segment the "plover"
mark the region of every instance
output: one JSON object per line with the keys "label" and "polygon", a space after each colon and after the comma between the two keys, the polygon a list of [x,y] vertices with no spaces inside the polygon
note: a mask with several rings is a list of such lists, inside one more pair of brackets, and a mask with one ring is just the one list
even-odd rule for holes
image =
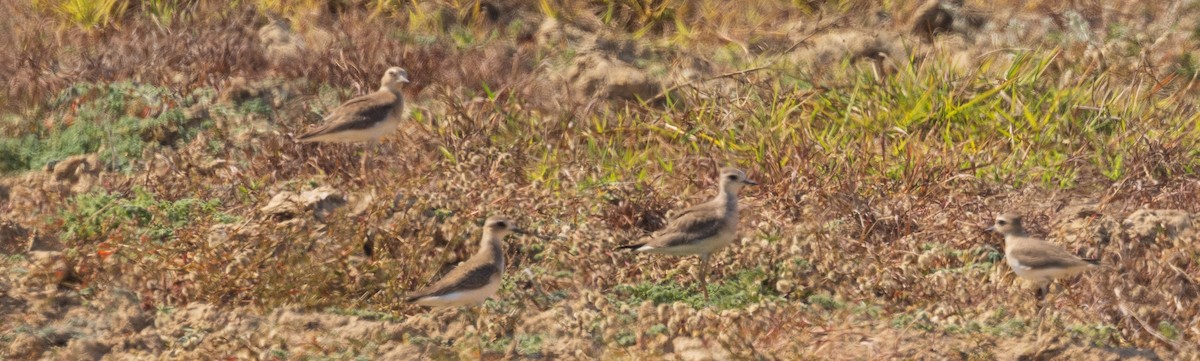
{"label": "plover", "polygon": [[[409,82],[407,70],[399,67],[391,67],[382,75],[380,88],[372,93],[350,99],[331,111],[324,119],[324,125],[298,136],[297,140],[301,142],[329,142],[336,143],[369,142],[373,144],[386,135],[396,130],[398,124],[405,114],[402,87]],[[360,162],[360,168],[365,168],[366,152],[365,151]]]}
{"label": "plover", "polygon": [[483,227],[483,234],[479,250],[474,256],[463,262],[441,279],[425,288],[410,294],[406,297],[406,302],[429,306],[444,307],[452,307],[473,305],[481,303],[496,293],[500,287],[504,267],[503,238],[510,233],[524,234],[509,218],[496,216],[487,219]]}
{"label": "plover", "polygon": [[1033,282],[1038,286],[1036,296],[1038,300],[1043,299],[1048,292],[1050,283],[1056,279],[1072,276],[1097,266],[1099,260],[1083,259],[1057,246],[1040,239],[1029,236],[1023,226],[1021,216],[1014,214],[1002,214],[996,218],[995,223],[987,229],[1002,233],[1005,237],[1005,254],[1007,262],[1017,276]]}
{"label": "plover", "polygon": [[665,254],[678,256],[699,255],[701,260],[701,267],[698,278],[703,292],[707,299],[706,275],[711,253],[735,241],[738,218],[737,196],[740,189],[747,185],[758,184],[747,177],[743,171],[732,168],[722,168],[719,174],[719,192],[712,200],[683,210],[673,217],[664,228],[654,233],[640,242],[621,246],[616,249],[628,249],[638,252]]}

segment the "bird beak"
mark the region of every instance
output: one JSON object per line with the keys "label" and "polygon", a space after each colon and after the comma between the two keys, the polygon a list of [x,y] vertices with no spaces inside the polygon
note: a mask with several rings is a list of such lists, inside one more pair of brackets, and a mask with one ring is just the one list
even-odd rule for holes
{"label": "bird beak", "polygon": [[759,185],[759,183],[751,180],[750,179],[746,179],[742,182],[748,185]]}
{"label": "bird beak", "polygon": [[400,76],[397,80],[398,83],[403,83],[405,84],[410,83],[409,79],[405,76]]}
{"label": "bird beak", "polygon": [[989,226],[985,228],[984,227],[984,231],[989,231],[987,232],[995,231],[995,227],[993,226]]}
{"label": "bird beak", "polygon": [[524,230],[523,229],[514,227],[510,229],[511,232],[517,234],[523,235],[527,235],[528,233]]}

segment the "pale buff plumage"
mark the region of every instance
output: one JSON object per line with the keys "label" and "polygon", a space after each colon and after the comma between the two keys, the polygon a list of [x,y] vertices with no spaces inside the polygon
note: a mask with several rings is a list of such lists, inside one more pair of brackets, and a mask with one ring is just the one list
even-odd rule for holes
{"label": "pale buff plumage", "polygon": [[474,256],[463,262],[441,279],[429,286],[408,295],[405,301],[422,305],[442,307],[468,306],[481,303],[495,294],[499,289],[505,263],[503,249],[503,238],[510,233],[524,233],[519,228],[515,227],[512,221],[503,217],[491,217],[485,222],[479,250]]}
{"label": "pale buff plumage", "polygon": [[404,104],[401,87],[409,82],[407,71],[398,67],[391,67],[382,76],[380,89],[369,94],[350,99],[331,111],[324,119],[324,125],[300,135],[297,139],[302,142],[352,142],[375,141],[394,131],[404,115]]}
{"label": "pale buff plumage", "polygon": [[688,208],[675,215],[663,229],[655,232],[641,242],[618,247],[618,249],[628,249],[638,252],[666,254],[679,256],[701,255],[701,268],[699,278],[702,290],[707,294],[705,278],[710,257],[713,252],[735,241],[738,218],[737,194],[743,186],[758,184],[747,178],[743,171],[731,168],[723,168],[719,176],[719,192],[712,200]]}
{"label": "pale buff plumage", "polygon": [[1048,291],[1048,286],[1053,280],[1072,276],[1095,267],[1098,262],[1094,260],[1085,260],[1055,245],[1038,238],[1029,236],[1023,227],[1021,216],[1013,214],[1004,214],[997,217],[994,224],[989,228],[1005,235],[1005,254],[1007,262],[1017,276],[1035,283],[1038,287],[1037,297],[1042,299]]}

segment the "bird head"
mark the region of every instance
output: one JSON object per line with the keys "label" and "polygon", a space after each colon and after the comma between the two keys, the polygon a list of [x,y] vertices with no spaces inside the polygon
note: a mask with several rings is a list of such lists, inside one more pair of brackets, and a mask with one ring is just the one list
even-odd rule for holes
{"label": "bird head", "polygon": [[724,168],[720,170],[719,181],[722,188],[727,191],[736,193],[739,190],[744,186],[749,185],[757,185],[758,183],[749,179],[743,171],[733,168]]}
{"label": "bird head", "polygon": [[405,84],[409,83],[408,74],[405,69],[398,67],[391,67],[386,71],[381,80],[381,83],[383,87],[391,89],[397,89]]}
{"label": "bird head", "polygon": [[1025,232],[1022,223],[1022,218],[1020,215],[1009,213],[999,215],[991,226],[986,229],[990,231],[995,231],[1004,235],[1023,235]]}

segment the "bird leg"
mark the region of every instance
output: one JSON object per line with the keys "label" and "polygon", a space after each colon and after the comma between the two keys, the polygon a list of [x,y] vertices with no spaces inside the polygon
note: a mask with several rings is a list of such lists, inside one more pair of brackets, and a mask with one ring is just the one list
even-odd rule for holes
{"label": "bird leg", "polygon": [[[1038,304],[1039,306],[1034,316],[1038,319],[1038,323],[1036,331],[1034,340],[1037,351],[1035,353],[1035,358],[1041,354],[1044,349],[1042,343],[1042,336],[1044,320],[1046,316],[1042,315],[1043,307],[1042,309],[1040,301]],[[1039,287],[1039,292],[1041,289]]]}
{"label": "bird leg", "polygon": [[475,324],[478,341],[478,358],[482,359],[484,351],[484,338],[482,329],[481,324],[482,315],[485,310],[483,305],[480,304],[478,309],[475,309]]}
{"label": "bird leg", "polygon": [[362,150],[362,154],[360,158],[360,164],[359,175],[364,181],[367,177],[366,170],[366,164],[367,158],[369,151],[365,146]]}
{"label": "bird leg", "polygon": [[1040,308],[1040,303],[1045,299],[1049,292],[1049,288],[1050,284],[1047,282],[1038,285],[1038,289],[1036,290],[1035,297],[1038,302]]}
{"label": "bird leg", "polygon": [[706,253],[701,255],[701,262],[699,278],[700,288],[701,288],[706,302],[709,300],[709,296],[706,283],[707,269],[709,261],[710,254]]}

